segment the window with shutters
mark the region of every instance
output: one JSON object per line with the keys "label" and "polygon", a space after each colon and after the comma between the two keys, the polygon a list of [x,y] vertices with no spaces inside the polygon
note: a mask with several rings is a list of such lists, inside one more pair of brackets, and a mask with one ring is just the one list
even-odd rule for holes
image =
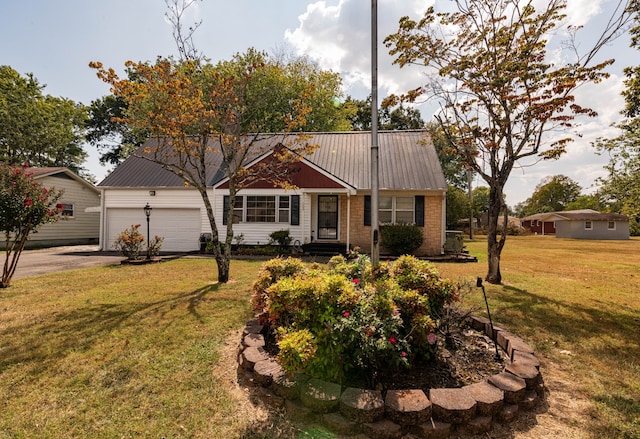
{"label": "window with shutters", "polygon": [[379,221],[382,223],[392,223],[397,224],[399,223],[410,224],[414,223],[414,214],[415,208],[414,201],[414,197],[382,196],[379,199]]}

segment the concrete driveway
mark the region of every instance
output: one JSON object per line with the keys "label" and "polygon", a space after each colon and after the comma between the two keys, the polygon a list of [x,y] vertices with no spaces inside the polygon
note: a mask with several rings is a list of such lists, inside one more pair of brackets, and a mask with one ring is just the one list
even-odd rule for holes
{"label": "concrete driveway", "polygon": [[[105,265],[119,264],[123,256],[115,252],[100,252],[98,245],[84,245],[80,246],[69,246],[35,250],[24,250],[21,255],[13,279],[35,276],[47,273]],[[4,263],[4,254],[1,262]]]}

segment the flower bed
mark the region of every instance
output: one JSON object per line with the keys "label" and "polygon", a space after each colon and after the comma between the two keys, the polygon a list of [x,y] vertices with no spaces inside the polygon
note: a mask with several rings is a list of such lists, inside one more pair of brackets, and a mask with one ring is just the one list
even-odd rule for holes
{"label": "flower bed", "polygon": [[507,366],[496,370],[477,382],[421,382],[419,388],[413,388],[410,380],[401,380],[417,370],[428,370],[442,358],[462,322],[453,304],[459,299],[461,286],[440,277],[432,264],[405,255],[394,262],[381,263],[373,270],[367,256],[356,253],[332,258],[327,265],[305,264],[295,259],[276,259],[266,262],[253,287],[252,303],[258,317],[247,324],[238,361],[254,381],[278,395],[292,416],[317,418],[336,431],[344,434],[362,432],[371,437],[400,437],[409,432],[422,437],[447,437],[452,431],[460,429],[473,433],[487,431],[496,420],[506,422],[512,420],[519,410],[534,407],[544,392],[538,363],[531,348],[524,341],[480,317],[470,317],[465,320],[491,344],[491,339],[501,345]]}
{"label": "flower bed", "polygon": [[531,411],[544,397],[544,384],[539,370],[540,364],[530,346],[519,337],[498,326],[491,326],[488,320],[482,317],[470,316],[470,321],[473,328],[496,340],[501,350],[510,358],[503,371],[484,380],[458,388],[376,390],[364,388],[346,387],[330,381],[311,378],[303,373],[290,378],[274,356],[266,350],[265,329],[257,317],[248,321],[243,333],[238,356],[239,365],[250,381],[263,388],[273,403],[285,407],[289,416],[293,419],[309,422],[320,422],[338,434],[353,435],[363,433],[374,439],[381,438],[400,438],[409,433],[424,438],[446,438],[457,432],[479,434],[490,431],[495,422],[506,423],[514,421],[521,411]]}

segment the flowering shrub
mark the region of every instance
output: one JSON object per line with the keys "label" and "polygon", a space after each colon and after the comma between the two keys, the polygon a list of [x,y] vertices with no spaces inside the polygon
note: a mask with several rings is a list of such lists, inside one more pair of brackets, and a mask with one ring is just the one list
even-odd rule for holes
{"label": "flowering shrub", "polygon": [[143,249],[145,240],[143,235],[139,230],[140,224],[135,224],[128,228],[127,228],[118,235],[112,246],[128,259],[133,260],[137,258]]}
{"label": "flowering shrub", "polygon": [[0,288],[9,287],[23,248],[31,233],[36,231],[41,225],[58,221],[62,210],[62,205],[58,202],[63,192],[53,188],[47,189],[41,184],[34,180],[28,166],[10,166],[0,161],[0,230],[4,232],[5,252],[5,260],[0,284]]}
{"label": "flowering shrub", "polygon": [[[137,259],[141,253],[146,253],[147,249],[144,236],[139,230],[141,224],[135,224],[128,228],[127,228],[118,235],[112,246],[128,259],[133,260]],[[150,257],[158,255],[165,237],[156,236],[149,241],[148,250]]]}
{"label": "flowering shrub", "polygon": [[346,257],[336,256],[324,267],[317,265],[306,265],[296,259],[275,259],[266,263],[253,286],[252,305],[275,334],[278,341],[280,363],[290,373],[302,371],[319,378],[343,381],[366,380],[369,385],[402,369],[432,359],[435,351],[437,318],[444,306],[457,300],[459,288],[455,283],[439,278],[433,264],[407,256],[392,262],[381,263],[374,276],[368,257],[357,252]]}

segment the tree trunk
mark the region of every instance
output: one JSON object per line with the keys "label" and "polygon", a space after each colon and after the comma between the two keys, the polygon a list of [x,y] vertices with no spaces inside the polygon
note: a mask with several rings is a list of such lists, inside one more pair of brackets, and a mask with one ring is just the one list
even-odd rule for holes
{"label": "tree trunk", "polygon": [[[488,221],[487,247],[488,265],[488,271],[485,279],[488,283],[495,284],[500,284],[502,279],[500,269],[500,264],[501,252],[504,246],[506,239],[507,214],[502,195],[502,191],[491,188],[489,198]],[[500,230],[499,223],[501,212],[504,212],[504,218],[502,231]]]}
{"label": "tree trunk", "polygon": [[218,271],[218,283],[226,283],[229,281],[230,267],[230,258],[226,256],[226,252],[221,252],[216,256],[216,260]]}

